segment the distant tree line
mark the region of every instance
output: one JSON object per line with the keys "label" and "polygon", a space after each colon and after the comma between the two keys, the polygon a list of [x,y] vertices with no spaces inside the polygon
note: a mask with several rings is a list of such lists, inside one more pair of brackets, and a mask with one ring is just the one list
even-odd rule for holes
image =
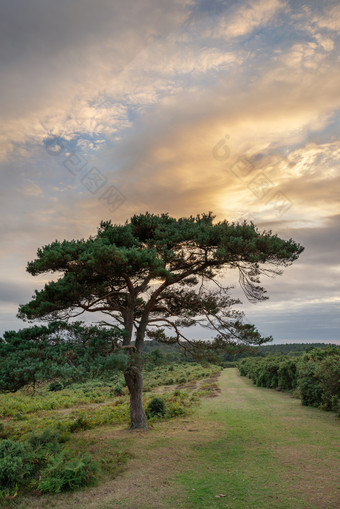
{"label": "distant tree line", "polygon": [[[250,356],[255,357],[263,357],[274,354],[291,355],[299,355],[317,348],[322,349],[330,347],[340,348],[340,345],[336,345],[331,343],[288,343],[284,344],[272,344],[262,345],[258,347],[249,346],[242,350],[229,347],[227,351],[220,356],[220,362],[234,362]],[[152,357],[149,358],[159,358],[157,364],[159,364],[161,359],[165,362],[171,361],[184,362],[191,362],[194,360],[189,356],[184,354],[177,344],[162,344],[155,340],[145,341],[143,348],[143,353]]]}
{"label": "distant tree line", "polygon": [[[329,346],[338,346],[331,343],[302,343],[304,342],[299,343],[274,344],[263,345],[258,348],[258,353],[264,356],[270,354],[299,354],[310,351],[316,348],[322,348],[320,349],[326,348]],[[337,347],[340,348],[340,346]]]}

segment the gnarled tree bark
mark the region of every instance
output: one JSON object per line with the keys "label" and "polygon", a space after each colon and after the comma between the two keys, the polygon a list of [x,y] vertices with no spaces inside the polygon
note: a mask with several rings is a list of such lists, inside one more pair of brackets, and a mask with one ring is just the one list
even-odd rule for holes
{"label": "gnarled tree bark", "polygon": [[129,365],[124,373],[125,380],[130,394],[130,409],[131,429],[135,429],[139,428],[146,429],[148,428],[147,421],[144,409],[142,397],[142,367],[138,365]]}

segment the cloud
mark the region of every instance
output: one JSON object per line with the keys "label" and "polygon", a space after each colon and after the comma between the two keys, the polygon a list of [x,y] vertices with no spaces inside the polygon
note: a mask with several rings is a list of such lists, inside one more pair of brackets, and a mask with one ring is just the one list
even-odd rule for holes
{"label": "cloud", "polygon": [[[334,241],[339,211],[339,129],[338,114],[340,110],[337,24],[338,6],[331,2],[295,2],[271,0],[233,2],[199,1],[173,2],[146,0],[141,3],[79,0],[70,3],[45,0],[15,0],[4,5],[0,25],[3,121],[0,130],[2,237],[0,251],[5,269],[3,300],[13,307],[12,301],[40,283],[25,273],[26,262],[34,257],[37,248],[56,239],[87,237],[95,232],[101,218],[121,223],[137,212],[168,212],[177,216],[213,210],[219,218],[246,218],[286,235],[301,238],[308,248],[297,265],[289,269],[278,285],[269,283],[273,303],[268,305],[272,320],[290,320],[282,308],[290,304],[292,290],[300,318],[316,306],[315,299],[319,298],[324,318],[335,305],[338,245]],[[101,196],[112,185],[126,198],[114,211]],[[86,186],[86,175],[94,169],[102,175],[103,187],[101,191]],[[11,296],[6,286],[13,278],[17,285]],[[62,145],[53,147],[55,136]],[[219,157],[216,146],[223,147]]]}
{"label": "cloud", "polygon": [[42,194],[42,190],[40,186],[33,182],[29,182],[22,190],[21,193],[25,196],[38,196]]}
{"label": "cloud", "polygon": [[[246,91],[227,93],[223,76],[210,90],[199,89],[183,91],[161,99],[134,121],[134,126],[119,146],[103,148],[101,159],[104,168],[109,168],[110,161],[119,160],[121,167],[118,172],[120,184],[134,205],[142,209],[149,204],[156,210],[163,206],[168,210],[195,207],[195,212],[204,205],[222,214],[235,208],[238,215],[242,204],[244,209],[266,213],[265,202],[258,199],[249,188],[251,180],[259,174],[264,172],[272,183],[275,191],[282,191],[299,207],[301,219],[310,217],[311,212],[316,216],[326,216],[337,211],[336,191],[339,148],[338,141],[327,143],[318,142],[319,133],[327,129],[332,120],[333,108],[338,107],[337,88],[338,71],[330,71],[326,84],[323,76],[316,76],[313,81],[308,77],[307,84],[291,77],[290,83],[274,81],[275,69],[271,68]],[[222,162],[213,158],[213,148],[229,132],[227,143],[230,157]],[[238,178],[233,169],[241,158],[250,159],[252,170],[245,178]],[[326,210],[320,212],[320,206],[324,206]],[[290,212],[296,215],[296,209]]]}
{"label": "cloud", "polygon": [[312,21],[316,25],[320,28],[328,30],[332,32],[338,32],[340,28],[340,7],[338,3],[329,9],[325,6],[323,13],[320,15],[314,15]]}
{"label": "cloud", "polygon": [[278,0],[255,0],[246,2],[242,5],[236,8],[230,13],[222,17],[217,25],[211,31],[209,35],[213,37],[229,40],[235,37],[245,36],[254,30],[267,24],[278,12],[286,7],[286,2]]}
{"label": "cloud", "polygon": [[[171,5],[163,1],[145,0],[141,5],[129,1],[122,4],[113,3],[107,0],[100,0],[95,5],[89,0],[76,0],[70,4],[63,2],[49,2],[34,0],[30,5],[21,0],[6,4],[2,10],[0,33],[2,88],[1,102],[3,119],[0,141],[4,155],[16,146],[12,142],[23,143],[28,140],[41,139],[47,135],[40,123],[50,129],[71,134],[78,130],[96,132],[99,124],[104,124],[112,131],[117,124],[124,127],[128,124],[124,105],[111,104],[108,108],[93,108],[88,104],[95,103],[110,82],[115,82],[130,62],[137,58],[142,49],[162,34],[170,32],[183,23],[188,15],[188,6],[186,2],[175,2]],[[165,15],[167,20],[166,26],[160,30]]]}
{"label": "cloud", "polygon": [[286,342],[286,341],[305,342],[320,341],[340,344],[338,332],[340,324],[338,317],[338,313],[339,305],[333,305],[332,303],[318,304],[309,304],[301,308],[296,309],[294,305],[287,303],[287,311],[279,313],[267,310],[263,312],[257,309],[252,312],[247,311],[247,317],[250,323],[256,321],[259,325],[259,330],[263,336],[273,335],[275,341]]}
{"label": "cloud", "polygon": [[[94,16],[93,7],[87,4],[80,10],[69,8],[65,5],[48,9],[35,0],[39,23],[35,20],[32,24],[38,26],[35,33],[16,24],[10,35],[5,35],[7,43],[14,40],[17,30],[22,29],[22,33],[9,49],[18,61],[18,68],[25,64],[21,72],[40,76],[41,85],[28,75],[13,86],[7,86],[10,97],[6,97],[6,80],[11,78],[11,71],[4,68],[4,107],[10,108],[11,118],[1,136],[4,154],[10,150],[24,150],[20,145],[28,141],[40,141],[51,133],[64,136],[69,139],[80,134],[85,137],[87,133],[97,136],[96,147],[105,142],[108,135],[119,134],[132,127],[131,112],[135,115],[171,96],[181,98],[185,89],[199,94],[208,74],[210,80],[218,80],[216,73],[226,72],[239,82],[247,82],[249,69],[245,66],[243,74],[237,75],[237,69],[242,70],[247,53],[244,49],[218,47],[218,43],[211,45],[215,33],[218,33],[218,25],[208,37],[197,31],[202,23],[209,24],[210,18],[194,20],[186,27],[183,22],[189,17],[192,4],[184,4],[181,9],[162,6],[157,10],[152,2],[147,2],[142,13],[134,10],[124,26],[124,33],[129,33],[129,44],[120,45],[121,18],[125,20],[126,10],[102,0]],[[252,31],[254,27],[268,23],[276,12],[286,10],[286,2],[274,1],[249,2],[229,10],[220,23],[226,23],[232,31]],[[320,52],[321,44],[306,42],[293,45],[290,51],[281,57],[281,66],[275,66],[275,75],[266,72],[269,82],[289,77],[287,85],[293,86],[294,79],[286,68],[303,64],[305,68],[315,69],[324,56]],[[163,13],[167,20],[165,33],[160,37],[158,23]],[[44,65],[44,53],[54,68],[46,71]],[[60,73],[59,58],[66,59],[63,65],[65,72]],[[13,19],[13,8],[7,7],[9,22]],[[25,56],[25,60],[19,59],[17,43]],[[17,118],[13,119],[13,108],[21,108]],[[91,19],[91,30],[87,37],[85,28]],[[248,54],[248,65],[258,57]],[[25,94],[16,87],[25,82]],[[110,32],[108,22],[109,18],[114,21]],[[36,61],[35,56],[41,53],[43,60]],[[53,18],[53,26],[50,34],[48,28]],[[26,47],[21,47],[27,34]],[[43,39],[46,43],[42,49],[40,42]],[[301,80],[301,76],[295,76],[295,82]],[[65,47],[74,49],[65,52]],[[25,105],[21,103],[25,96]]]}
{"label": "cloud", "polygon": [[[276,340],[295,339],[306,339],[339,340],[339,299],[338,282],[340,267],[337,254],[340,248],[339,227],[340,215],[325,218],[323,226],[319,227],[307,224],[303,227],[293,228],[290,224],[270,225],[280,236],[287,239],[291,237],[305,247],[305,251],[301,254],[299,260],[286,270],[283,275],[272,279],[263,277],[262,283],[268,292],[269,300],[255,305],[247,303],[239,289],[234,294],[243,300],[243,308],[249,321],[257,324],[265,335],[273,333]],[[259,229],[268,228],[268,225],[262,224]]]}

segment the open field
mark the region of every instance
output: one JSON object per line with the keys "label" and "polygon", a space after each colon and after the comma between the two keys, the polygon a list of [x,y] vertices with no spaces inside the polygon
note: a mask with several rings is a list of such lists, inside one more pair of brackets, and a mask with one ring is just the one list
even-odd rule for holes
{"label": "open field", "polygon": [[235,369],[224,370],[219,379],[220,393],[215,392],[215,397],[203,399],[200,406],[192,416],[154,423],[152,429],[146,432],[131,432],[122,426],[97,428],[74,435],[74,446],[86,448],[98,456],[105,451],[105,458],[112,450],[112,455],[122,458],[119,476],[116,469],[112,474],[113,479],[104,481],[97,486],[69,494],[24,498],[15,506],[21,509],[62,508],[78,509],[82,508],[101,509],[125,508],[158,509],[193,508],[272,509],[335,509],[339,507],[340,490],[339,465],[339,420],[334,414],[302,406],[300,402],[289,395],[271,390],[258,388],[245,378],[238,375]]}
{"label": "open field", "polygon": [[[115,392],[116,383],[92,380],[86,383],[76,384],[57,392],[48,391],[48,384],[43,384],[33,396],[31,388],[8,394],[0,394],[0,423],[4,428],[6,437],[15,439],[28,437],[32,432],[39,433],[45,429],[58,427],[63,432],[73,431],[77,428],[76,421],[80,419],[83,424],[82,428],[93,428],[106,424],[114,424],[127,423],[129,418],[129,401],[128,390],[121,385],[120,389],[121,395],[117,396]],[[186,414],[193,401],[198,399],[202,390],[195,381],[201,380],[219,372],[221,368],[213,365],[203,366],[196,364],[174,364],[167,366],[156,367],[151,371],[146,371],[144,375],[144,404],[148,403],[155,393],[164,392],[163,396],[167,401],[168,417]]]}

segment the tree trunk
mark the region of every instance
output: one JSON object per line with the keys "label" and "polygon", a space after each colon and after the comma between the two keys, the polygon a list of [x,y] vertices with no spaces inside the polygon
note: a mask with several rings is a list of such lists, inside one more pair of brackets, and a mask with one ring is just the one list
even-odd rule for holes
{"label": "tree trunk", "polygon": [[131,429],[136,429],[138,428],[147,429],[147,421],[143,405],[142,394],[142,370],[141,366],[133,365],[129,365],[124,374],[125,380],[129,390],[130,396],[130,407]]}

